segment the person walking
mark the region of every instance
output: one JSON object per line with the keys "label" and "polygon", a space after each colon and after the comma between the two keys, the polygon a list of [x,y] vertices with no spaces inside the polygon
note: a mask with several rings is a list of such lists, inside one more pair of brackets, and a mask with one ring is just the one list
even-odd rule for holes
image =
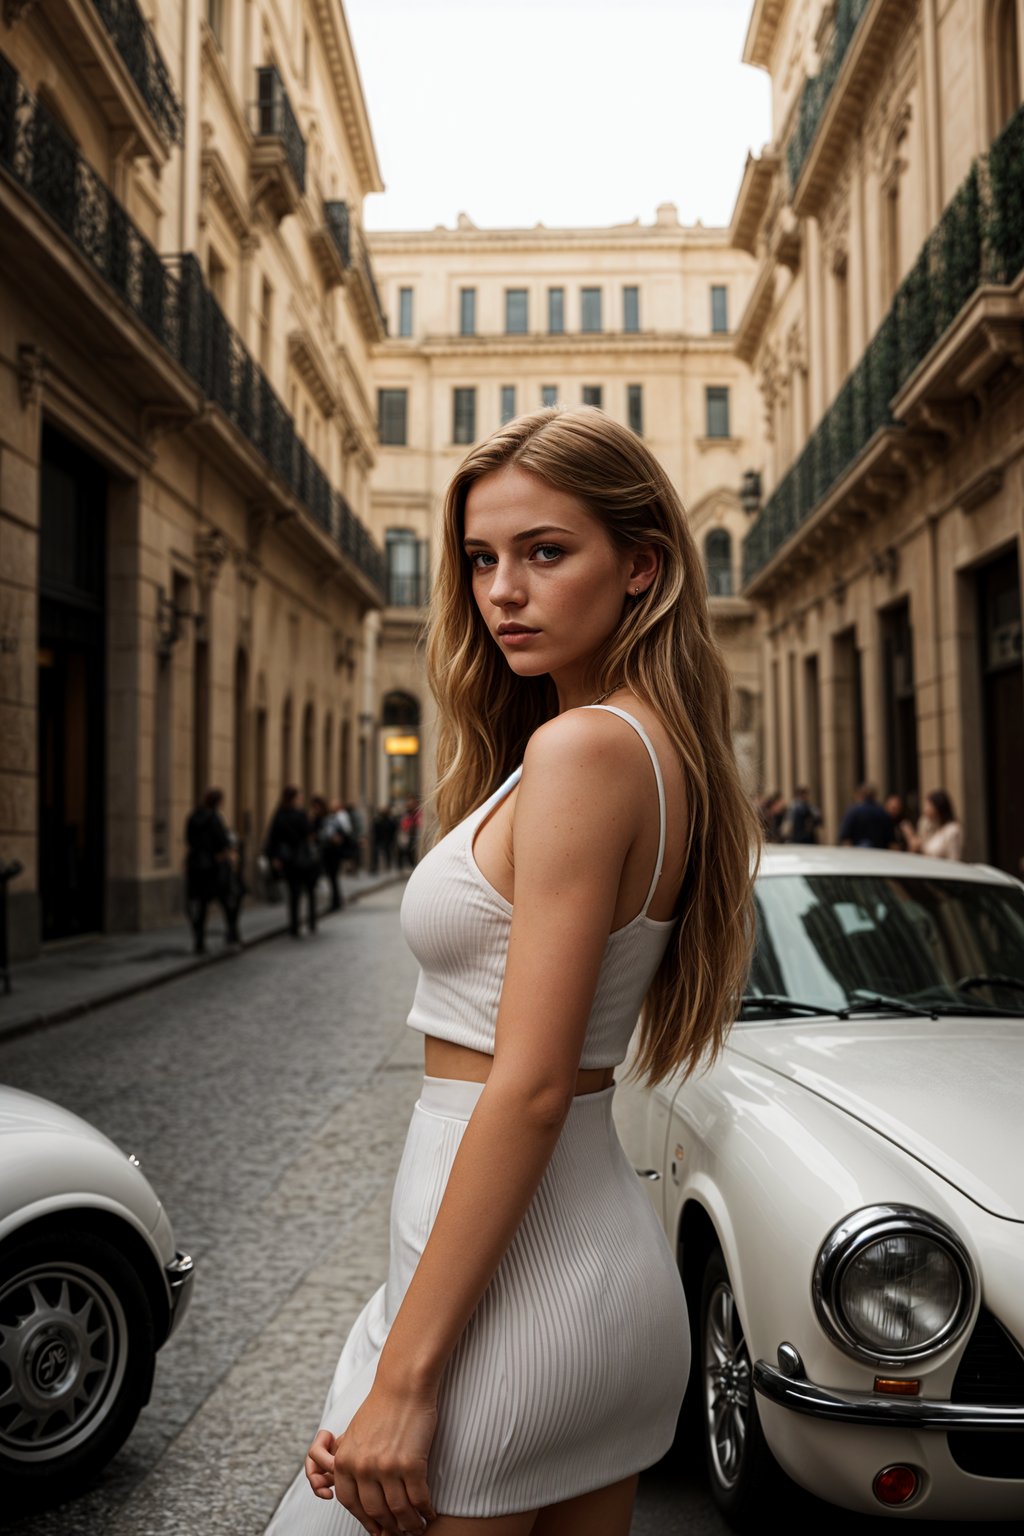
{"label": "person walking", "polygon": [[900,829],[910,851],[931,857],[958,860],[962,858],[962,828],[956,816],[951,798],[945,790],[938,789],[925,796],[924,814],[916,830],[908,819],[902,822]]}
{"label": "person walking", "polygon": [[599,409],[548,409],[514,420],[469,451],[445,498],[426,656],[438,710],[438,840],[410,874],[402,906],[403,932],[422,968],[408,1023],[425,1036],[425,1073],[393,1194],[389,1277],[354,1322],[305,1464],[272,1519],[268,1536],[355,1536],[428,1530],[438,1536],[627,1536],[638,1474],[672,1444],[689,1364],[689,1326],[676,1257],[617,1137],[612,1116],[614,1078],[642,1013],[634,1070],[651,1083],[714,1059],[741,997],[752,945],[756,820],[741,783],[729,731],[729,677],[711,625],[700,557],[673,484],[642,441]]}
{"label": "person walking", "polygon": [[810,790],[807,786],[798,786],[785,812],[781,826],[782,840],[790,844],[808,845],[817,843],[817,830],[822,820],[820,810],[811,803]]}
{"label": "person walking", "polygon": [[878,802],[876,787],[866,783],[858,787],[855,801],[844,813],[839,830],[839,841],[841,845],[877,849],[892,849],[898,846],[896,828],[890,815]]}
{"label": "person walking", "polygon": [[350,856],[353,843],[351,821],[347,811],[337,801],[331,809],[322,795],[311,798],[311,809],[313,813],[313,827],[323,871],[327,878],[330,891],[330,911],[338,911],[344,907],[344,896],[339,877],[343,861]]}
{"label": "person walking", "polygon": [[292,937],[300,937],[300,907],[304,895],[307,903],[309,932],[314,933],[317,927],[316,888],[321,866],[312,823],[302,805],[300,790],[295,786],[286,786],[267,832],[263,850],[276,876],[283,877],[287,884],[289,905],[289,931]]}
{"label": "person walking", "polygon": [[224,796],[221,789],[212,787],[205,792],[202,802],[188,817],[185,830],[186,850],[186,908],[193,934],[194,953],[204,955],[206,925],[210,903],[217,901],[224,911],[226,926],[225,943],[229,946],[240,946],[239,915],[244,889],[238,864],[237,844],[221,813]]}
{"label": "person walking", "polygon": [[375,872],[382,868],[390,871],[393,864],[397,827],[397,823],[388,806],[380,806],[374,814],[372,829],[373,867]]}
{"label": "person walking", "polygon": [[399,819],[396,841],[399,869],[405,867],[412,869],[417,864],[420,834],[422,829],[423,813],[416,796],[410,795],[406,799],[405,807]]}

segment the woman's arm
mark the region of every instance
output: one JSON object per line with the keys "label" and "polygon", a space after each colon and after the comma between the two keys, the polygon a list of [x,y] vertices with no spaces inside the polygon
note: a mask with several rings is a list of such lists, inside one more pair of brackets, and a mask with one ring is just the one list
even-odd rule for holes
{"label": "woman's arm", "polygon": [[650,810],[649,762],[639,740],[602,718],[574,712],[543,727],[530,741],[514,811],[515,908],[497,1023],[494,1065],[462,1139],[431,1234],[382,1352],[372,1393],[338,1443],[334,1474],[339,1496],[362,1519],[351,1498],[385,1530],[399,1529],[413,1508],[428,1513],[425,1471],[438,1384],[446,1362],[516,1232],[553,1152],[574,1095],[576,1074],[627,853]]}

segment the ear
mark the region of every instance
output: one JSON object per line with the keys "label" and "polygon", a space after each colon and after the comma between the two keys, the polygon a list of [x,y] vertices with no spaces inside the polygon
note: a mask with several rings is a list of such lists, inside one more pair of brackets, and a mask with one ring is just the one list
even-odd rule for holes
{"label": "ear", "polygon": [[660,569],[660,553],[654,545],[637,545],[631,553],[628,575],[628,589],[630,594],[634,596],[635,590],[639,585],[641,595],[648,590],[656,578]]}

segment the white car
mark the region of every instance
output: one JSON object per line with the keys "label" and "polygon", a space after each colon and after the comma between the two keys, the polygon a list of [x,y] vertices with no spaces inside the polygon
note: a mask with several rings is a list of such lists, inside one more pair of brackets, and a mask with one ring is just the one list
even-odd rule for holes
{"label": "white car", "polygon": [[5,1086],[0,1091],[0,1506],[73,1492],[105,1465],[123,1443],[151,1392],[155,1353],[180,1322],[189,1302],[193,1275],[192,1259],[176,1250],[168,1217],[138,1164],[86,1121],[46,1100]]}
{"label": "white car", "polygon": [[619,1126],[679,1257],[695,1334],[689,1409],[702,1430],[715,1502],[736,1528],[763,1528],[767,1497],[785,1487],[778,1468],[816,1495],[851,1510],[914,1519],[1023,1520],[1024,1496],[1024,888],[995,869],[868,850],[788,848],[766,850],[758,883],[758,940],[744,1008],[714,1069],[683,1084],[677,1078],[624,1102]]}

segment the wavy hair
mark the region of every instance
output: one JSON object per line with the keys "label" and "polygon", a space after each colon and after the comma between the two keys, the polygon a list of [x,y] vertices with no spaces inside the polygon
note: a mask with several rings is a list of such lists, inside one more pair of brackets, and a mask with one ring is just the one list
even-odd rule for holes
{"label": "wavy hair", "polygon": [[522,759],[531,732],[557,712],[557,698],[550,678],[520,678],[509,668],[477,609],[463,545],[465,505],[469,489],[483,476],[512,464],[583,503],[619,549],[646,544],[659,552],[658,574],[642,601],[626,601],[620,625],[595,659],[595,694],[625,686],[659,715],[678,755],[686,787],[689,817],[685,869],[672,938],[644,1001],[633,1074],[653,1084],[681,1067],[687,1076],[716,1058],[737,1009],[746,979],[753,938],[753,884],[761,835],[752,805],[741,784],[731,739],[729,675],[711,627],[703,568],[681,502],[666,473],[639,438],[596,408],[551,408],[517,418],[471,449],[450,483],[443,507],[440,547],[426,640],[428,677],[439,708],[437,815],[445,832],[483,801]]}

